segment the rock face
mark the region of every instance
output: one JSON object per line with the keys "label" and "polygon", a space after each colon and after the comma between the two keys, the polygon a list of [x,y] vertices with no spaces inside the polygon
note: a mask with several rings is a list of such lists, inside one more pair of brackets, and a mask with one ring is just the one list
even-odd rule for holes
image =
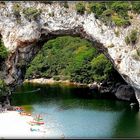
{"label": "rock face", "polygon": [[123,85],[119,86],[115,94],[115,95],[118,99],[130,101],[134,101],[136,98],[135,97],[135,93],[132,87],[128,85]]}
{"label": "rock face", "polygon": [[[3,42],[6,47],[10,52],[10,54],[6,62],[7,68],[5,80],[8,85],[16,85],[22,82],[24,77],[25,67],[30,61],[38,51],[41,47],[40,42],[46,41],[51,38],[58,36],[66,35],[79,36],[87,39],[93,42],[98,43],[97,47],[108,57],[113,64],[115,69],[117,70],[127,83],[131,85],[137,92],[135,93],[139,94],[140,84],[140,61],[136,60],[132,57],[132,53],[135,49],[131,46],[125,44],[125,38],[132,29],[139,27],[139,23],[130,25],[126,28],[117,28],[116,26],[112,27],[106,26],[100,21],[95,18],[94,14],[87,14],[81,15],[77,14],[71,3],[70,8],[67,9],[61,6],[60,3],[47,4],[39,2],[18,2],[21,9],[19,13],[21,15],[17,18],[14,13],[13,7],[17,2],[5,2],[5,4],[1,3],[0,6],[0,30]],[[28,20],[23,13],[22,8],[33,7],[42,11],[39,16],[35,19]],[[136,18],[137,21],[140,22],[140,17],[139,14]],[[119,31],[119,36],[116,36],[115,31]]]}

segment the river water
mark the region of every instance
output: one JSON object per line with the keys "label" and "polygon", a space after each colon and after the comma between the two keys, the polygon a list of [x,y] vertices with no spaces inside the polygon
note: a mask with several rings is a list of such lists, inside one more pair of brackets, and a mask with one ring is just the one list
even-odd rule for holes
{"label": "river water", "polygon": [[[46,86],[31,84],[25,84],[22,86],[17,88],[16,92],[12,97],[12,105],[21,106],[28,112],[35,114],[41,114],[45,122],[46,126],[50,131],[50,137],[54,138],[61,134],[66,138],[120,138],[140,137],[140,113],[135,109],[130,108],[129,102],[120,101],[103,99],[95,99],[87,88],[81,87],[61,85],[44,85]],[[38,89],[39,87],[41,91],[28,92],[30,91]]]}

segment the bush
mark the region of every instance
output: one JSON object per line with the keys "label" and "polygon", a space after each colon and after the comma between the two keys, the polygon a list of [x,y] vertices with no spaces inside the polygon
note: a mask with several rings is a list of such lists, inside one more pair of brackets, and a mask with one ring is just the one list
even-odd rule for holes
{"label": "bush", "polygon": [[29,7],[25,9],[23,9],[23,13],[27,19],[31,20],[34,19],[34,20],[37,19],[38,15],[39,16],[41,12],[41,10],[36,9],[33,7]]}
{"label": "bush", "polygon": [[96,18],[99,18],[105,10],[107,10],[104,2],[99,2],[101,3],[97,2],[93,2],[89,3],[89,6],[88,6],[91,12],[95,13]]}
{"label": "bush", "polygon": [[66,8],[69,8],[68,2],[66,1],[65,1],[63,6]]}
{"label": "bush", "polygon": [[113,4],[112,2],[111,9],[113,10],[121,16],[124,17],[127,15],[128,10],[130,10],[130,4],[127,2],[114,2]]}
{"label": "bush", "polygon": [[103,11],[102,16],[112,16],[114,13],[114,11],[110,9],[106,9],[108,10]]}
{"label": "bush", "polygon": [[[115,25],[119,26],[123,26],[125,27],[130,25],[128,13],[128,10],[132,9],[131,8],[130,4],[127,2],[89,2],[88,7],[89,11],[94,13],[96,18],[98,18],[102,20],[102,22],[103,22],[108,25],[111,25],[112,22],[116,24]],[[113,17],[116,15],[117,15],[117,17]]]}
{"label": "bush", "polygon": [[0,42],[0,63],[6,59],[8,55],[8,52],[3,43],[1,39]]}
{"label": "bush", "polygon": [[4,81],[5,80],[0,79],[0,96],[6,95],[7,93],[8,91],[9,93],[9,89],[6,85]]}
{"label": "bush", "polygon": [[125,39],[125,41],[127,45],[130,44],[130,40],[128,36],[126,36]]}
{"label": "bush", "polygon": [[140,47],[137,47],[136,51],[137,51],[138,56],[140,56]]}
{"label": "bush", "polygon": [[131,2],[132,4],[132,9],[134,13],[136,13],[140,14],[140,2],[136,1],[138,2]]}
{"label": "bush", "polygon": [[13,12],[16,18],[20,18],[21,14],[20,16],[21,6],[17,3],[16,2],[13,6]]}
{"label": "bush", "polygon": [[136,44],[136,43],[138,39],[137,33],[138,34],[137,30],[132,30],[130,34],[129,35],[125,37],[125,41],[128,46],[128,44],[132,44],[132,45]]}
{"label": "bush", "polygon": [[133,50],[131,53],[132,58],[138,61],[140,60],[140,56],[138,51],[137,50]]}
{"label": "bush", "polygon": [[93,79],[96,81],[100,82],[106,79],[109,79],[109,75],[111,72],[113,68],[111,62],[109,62],[103,54],[100,54],[100,55],[92,60],[91,63],[93,75]]}
{"label": "bush", "polygon": [[61,80],[60,79],[60,77],[58,76],[53,76],[53,79],[57,81]]}
{"label": "bush", "polygon": [[82,14],[84,14],[85,10],[85,5],[81,2],[80,2],[76,4],[76,9],[77,13]]}
{"label": "bush", "polygon": [[130,25],[130,21],[123,18],[117,16],[113,16],[112,19],[112,20],[116,26],[122,27],[120,26],[126,27]]}
{"label": "bush", "polygon": [[119,38],[119,33],[120,35],[119,31],[114,31],[114,32],[117,38],[118,36]]}

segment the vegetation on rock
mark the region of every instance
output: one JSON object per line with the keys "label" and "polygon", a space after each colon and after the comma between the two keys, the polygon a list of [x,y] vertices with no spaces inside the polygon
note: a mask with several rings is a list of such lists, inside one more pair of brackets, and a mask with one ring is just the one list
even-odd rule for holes
{"label": "vegetation on rock", "polygon": [[76,4],[76,9],[77,13],[82,14],[84,14],[85,10],[85,6],[84,3],[80,2]]}
{"label": "vegetation on rock", "polygon": [[33,7],[29,7],[24,9],[23,8],[23,13],[28,20],[37,19],[38,15],[39,16],[41,12],[41,10],[39,10]]}
{"label": "vegetation on rock", "polygon": [[121,26],[126,27],[130,25],[131,24],[130,19],[132,19],[132,16],[129,16],[128,12],[130,11],[134,13],[140,13],[140,2],[130,2],[120,1],[117,1],[113,2],[88,2],[87,6],[83,6],[85,5],[81,2],[78,2],[76,5],[76,9],[78,13],[82,14],[86,11],[89,13],[94,13],[96,18],[97,18],[103,21],[105,24],[110,25],[115,25],[120,27]]}
{"label": "vegetation on rock", "polygon": [[125,37],[125,41],[127,45],[130,44],[134,45],[135,44],[136,44],[137,39],[138,41],[138,34],[137,30],[134,29],[134,31],[133,29],[129,35]]}
{"label": "vegetation on rock", "polygon": [[66,36],[62,37],[59,37],[55,39],[51,40],[44,44],[43,48],[40,51],[30,64],[29,67],[26,72],[26,78],[30,79],[31,78],[38,78],[42,77],[47,78],[53,78],[56,80],[68,80],[73,82],[84,83],[91,83],[95,81],[100,82],[104,80],[106,80],[110,78],[111,71],[113,71],[113,69],[112,65],[103,54],[99,54],[99,52],[93,47],[91,43],[86,40],[75,37]]}
{"label": "vegetation on rock", "polygon": [[13,12],[16,18],[20,18],[21,14],[20,16],[21,7],[20,4],[16,3],[13,5]]}
{"label": "vegetation on rock", "polygon": [[9,91],[9,89],[5,83],[4,80],[0,79],[0,96],[6,95]]}
{"label": "vegetation on rock", "polygon": [[0,42],[0,63],[6,59],[8,55],[8,52],[3,43],[1,39]]}
{"label": "vegetation on rock", "polygon": [[130,2],[132,3],[132,9],[134,13],[136,13],[140,14],[140,2],[139,1]]}

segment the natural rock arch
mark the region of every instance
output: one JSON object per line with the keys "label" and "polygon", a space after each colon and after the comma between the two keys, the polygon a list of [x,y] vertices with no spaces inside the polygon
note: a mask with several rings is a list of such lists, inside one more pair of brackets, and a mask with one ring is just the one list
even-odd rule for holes
{"label": "natural rock arch", "polygon": [[[17,23],[15,18],[11,6],[14,4],[11,2],[6,2],[5,7],[0,9],[0,19],[2,19],[0,22],[0,29],[3,41],[6,46],[10,52],[10,54],[6,62],[7,68],[7,73],[5,81],[9,85],[16,85],[20,83],[22,78],[21,73],[20,66],[17,65],[20,60],[28,61],[22,63],[28,63],[34,54],[40,49],[39,42],[45,38],[49,38],[60,35],[77,35],[86,39],[90,40],[90,41],[99,43],[102,50],[110,60],[113,63],[114,67],[126,81],[129,84],[134,88],[137,96],[139,95],[140,78],[139,76],[140,70],[139,65],[140,67],[140,61],[134,60],[131,54],[132,50],[131,46],[126,45],[125,40],[126,35],[127,36],[128,32],[138,25],[133,25],[126,28],[117,28],[116,26],[112,27],[106,26],[101,22],[95,18],[93,13],[91,14],[78,15],[75,10],[71,9],[67,9],[61,6],[57,3],[51,5],[38,2],[20,2],[20,5],[24,7],[30,7],[34,6],[38,9],[42,9],[43,12],[39,16],[38,20],[33,20],[29,21],[25,18],[23,13],[20,13],[21,15],[20,19],[21,23]],[[114,30],[119,30],[119,36],[116,36]],[[53,12],[53,17],[48,14]],[[7,16],[4,15],[7,14]]]}

